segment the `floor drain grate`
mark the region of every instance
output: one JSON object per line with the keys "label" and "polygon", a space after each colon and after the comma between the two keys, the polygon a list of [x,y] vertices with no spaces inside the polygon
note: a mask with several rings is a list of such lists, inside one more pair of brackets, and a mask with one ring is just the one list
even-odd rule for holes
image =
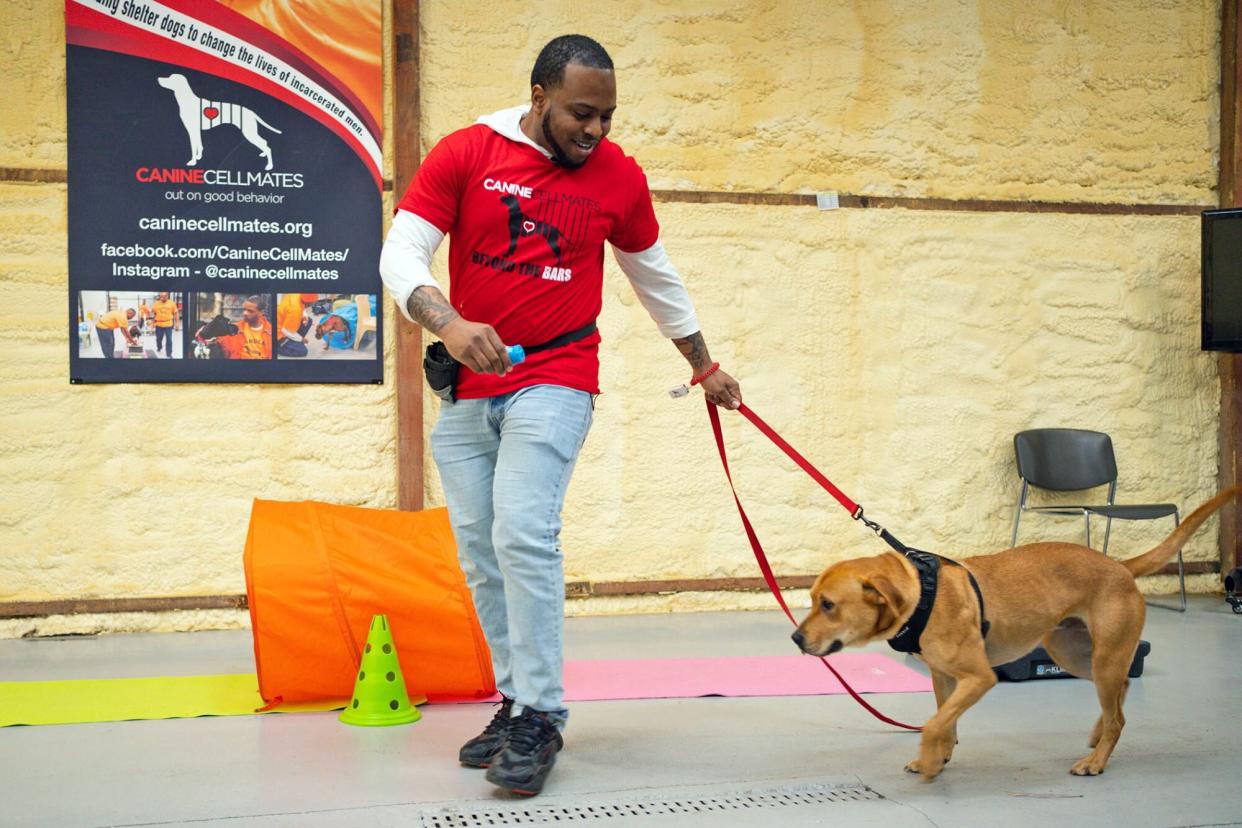
{"label": "floor drain grate", "polygon": [[420,813],[422,828],[487,828],[512,825],[542,825],[578,821],[750,810],[809,805],[818,805],[884,799],[881,795],[862,785],[845,787],[820,785],[809,785],[745,791],[730,795],[620,801],[590,805],[485,807],[472,809],[451,807],[435,810],[425,810]]}

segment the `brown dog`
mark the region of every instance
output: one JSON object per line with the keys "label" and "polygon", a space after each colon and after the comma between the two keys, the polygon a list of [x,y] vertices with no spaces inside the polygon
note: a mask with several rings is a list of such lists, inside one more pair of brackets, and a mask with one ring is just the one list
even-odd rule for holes
{"label": "brown dog", "polygon": [[[1140,556],[1119,563],[1087,547],[1069,543],[1035,543],[941,567],[935,602],[918,644],[930,669],[938,710],[924,725],[919,755],[905,767],[929,780],[938,775],[955,750],[957,719],[997,682],[992,667],[1018,659],[1042,643],[1057,664],[1073,675],[1094,680],[1102,710],[1088,741],[1093,751],[1070,767],[1072,775],[1102,774],[1125,723],[1122,707],[1129,682],[1127,675],[1145,622],[1145,604],[1133,578],[1158,571],[1222,504],[1242,491],[1236,486],[1218,494],[1189,515],[1163,542]],[[821,573],[811,591],[812,609],[792,637],[805,653],[823,656],[847,647],[895,637],[913,615],[921,594],[918,571],[904,556],[891,552],[876,556],[842,561]],[[968,575],[976,578],[990,627],[984,639],[979,601]]]}
{"label": "brown dog", "polygon": [[344,333],[347,337],[350,331],[349,326],[345,319],[340,316],[334,314],[330,314],[320,323],[315,326],[315,337],[319,340],[324,340],[324,351],[330,349],[330,339],[324,339],[332,333],[337,332]]}

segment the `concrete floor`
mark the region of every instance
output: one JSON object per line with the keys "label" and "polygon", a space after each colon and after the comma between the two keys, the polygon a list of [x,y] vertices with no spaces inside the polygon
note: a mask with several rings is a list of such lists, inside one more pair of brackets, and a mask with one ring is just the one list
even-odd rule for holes
{"label": "concrete floor", "polygon": [[[530,801],[504,798],[476,772],[456,765],[456,748],[490,719],[491,707],[476,705],[424,706],[422,722],[399,728],[356,728],[339,724],[334,713],[230,717],[0,729],[0,826],[143,826],[218,822],[230,826],[457,826],[589,822],[604,826],[804,826],[818,825],[953,826],[1155,826],[1242,825],[1242,619],[1231,614],[1221,598],[1196,597],[1186,615],[1150,609],[1144,637],[1153,644],[1143,678],[1134,681],[1126,704],[1128,726],[1105,776],[1072,778],[1067,769],[1081,754],[1098,709],[1091,684],[1071,679],[1000,684],[961,720],[956,758],[938,780],[927,785],[901,768],[915,754],[917,737],[876,722],[847,696],[574,703],[564,751],[543,795]],[[253,669],[248,631],[0,641],[0,680],[247,672]],[[570,659],[789,654],[789,623],[779,613],[710,613],[569,619],[565,643]],[[869,696],[871,702],[894,718],[921,723],[935,704],[929,693]]]}

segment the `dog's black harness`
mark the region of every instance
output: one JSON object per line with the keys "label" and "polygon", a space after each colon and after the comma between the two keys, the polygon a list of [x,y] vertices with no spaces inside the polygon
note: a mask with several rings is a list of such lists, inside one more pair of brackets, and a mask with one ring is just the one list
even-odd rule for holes
{"label": "dog's black harness", "polygon": [[[935,602],[941,565],[962,566],[957,562],[934,554],[906,547],[898,550],[915,567],[919,574],[920,594],[916,609],[908,621],[896,635],[888,640],[890,647],[899,652],[921,653],[920,638],[927,624]],[[979,603],[981,622],[981,634],[985,639],[991,624],[986,618],[983,596],[974,575],[967,569],[967,575]]]}

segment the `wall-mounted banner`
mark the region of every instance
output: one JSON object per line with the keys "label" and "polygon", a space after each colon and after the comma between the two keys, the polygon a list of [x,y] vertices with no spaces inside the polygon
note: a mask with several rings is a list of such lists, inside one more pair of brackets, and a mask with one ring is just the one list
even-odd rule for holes
{"label": "wall-mounted banner", "polygon": [[382,382],[382,320],[378,263],[381,240],[381,1],[368,0],[66,0],[68,160],[70,371],[71,382]]}

